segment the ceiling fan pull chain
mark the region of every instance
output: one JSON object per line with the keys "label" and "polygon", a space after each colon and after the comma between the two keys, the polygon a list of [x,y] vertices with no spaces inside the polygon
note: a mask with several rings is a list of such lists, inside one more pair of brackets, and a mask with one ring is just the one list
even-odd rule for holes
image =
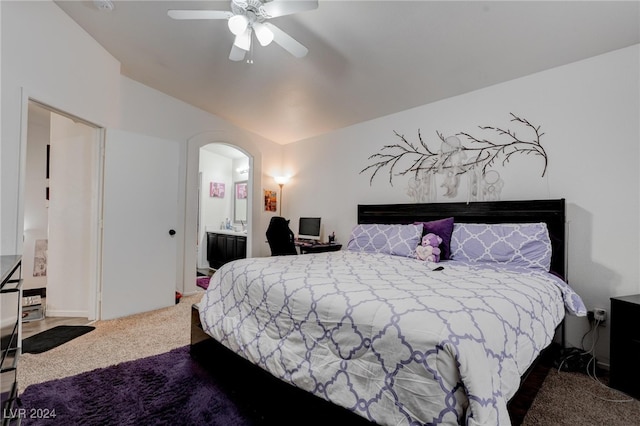
{"label": "ceiling fan pull chain", "polygon": [[254,43],[251,43],[250,46],[249,55],[246,61],[247,64],[252,64],[254,63],[253,58],[253,47]]}

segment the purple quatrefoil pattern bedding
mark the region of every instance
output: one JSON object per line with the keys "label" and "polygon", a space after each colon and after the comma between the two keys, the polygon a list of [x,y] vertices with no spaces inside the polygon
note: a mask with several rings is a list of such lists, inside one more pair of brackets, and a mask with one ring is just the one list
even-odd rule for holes
{"label": "purple quatrefoil pattern bedding", "polygon": [[520,224],[475,224],[455,223],[453,230],[451,243],[452,259],[471,262],[484,262],[539,269],[549,271],[551,263],[552,248],[546,224],[542,223]]}
{"label": "purple quatrefoil pattern bedding", "polygon": [[414,257],[416,248],[420,243],[422,237],[423,225],[396,225],[370,224],[368,225],[358,225],[352,231],[350,239],[347,246],[347,250],[374,253],[383,253],[400,256],[409,257]]}
{"label": "purple quatrefoil pattern bedding", "polygon": [[227,347],[281,379],[383,425],[446,424],[490,425],[509,424],[506,403],[519,387],[520,376],[543,348],[551,342],[556,327],[565,315],[565,308],[579,315],[584,308],[581,300],[563,281],[540,269],[506,266],[493,263],[449,261],[441,262],[442,270],[433,271],[429,263],[408,257],[379,253],[345,250],[337,252],[309,255],[243,259],[226,264],[215,273],[199,307],[204,330]]}

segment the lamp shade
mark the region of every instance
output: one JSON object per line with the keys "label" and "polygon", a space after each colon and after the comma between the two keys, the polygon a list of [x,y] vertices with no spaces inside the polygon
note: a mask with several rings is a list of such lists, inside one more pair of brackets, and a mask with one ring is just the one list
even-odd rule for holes
{"label": "lamp shade", "polygon": [[287,176],[277,176],[273,178],[277,184],[282,185],[286,184],[289,180],[289,177]]}
{"label": "lamp shade", "polygon": [[233,34],[237,36],[244,33],[246,31],[249,21],[245,15],[233,15],[228,21],[228,26],[230,30]]}

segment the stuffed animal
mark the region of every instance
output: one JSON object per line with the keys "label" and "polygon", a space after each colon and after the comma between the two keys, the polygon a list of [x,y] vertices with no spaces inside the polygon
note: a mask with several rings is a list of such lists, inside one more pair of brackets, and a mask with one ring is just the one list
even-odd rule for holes
{"label": "stuffed animal", "polygon": [[429,233],[423,236],[421,245],[416,248],[416,257],[421,260],[432,262],[439,262],[440,258],[441,251],[439,245],[443,242],[442,238],[433,233]]}

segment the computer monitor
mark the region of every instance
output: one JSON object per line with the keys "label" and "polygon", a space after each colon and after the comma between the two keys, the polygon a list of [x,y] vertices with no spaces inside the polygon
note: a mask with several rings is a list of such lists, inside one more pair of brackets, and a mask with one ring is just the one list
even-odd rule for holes
{"label": "computer monitor", "polygon": [[321,218],[317,217],[314,218],[310,217],[301,217],[299,220],[298,237],[299,239],[316,240],[320,240],[321,224]]}

